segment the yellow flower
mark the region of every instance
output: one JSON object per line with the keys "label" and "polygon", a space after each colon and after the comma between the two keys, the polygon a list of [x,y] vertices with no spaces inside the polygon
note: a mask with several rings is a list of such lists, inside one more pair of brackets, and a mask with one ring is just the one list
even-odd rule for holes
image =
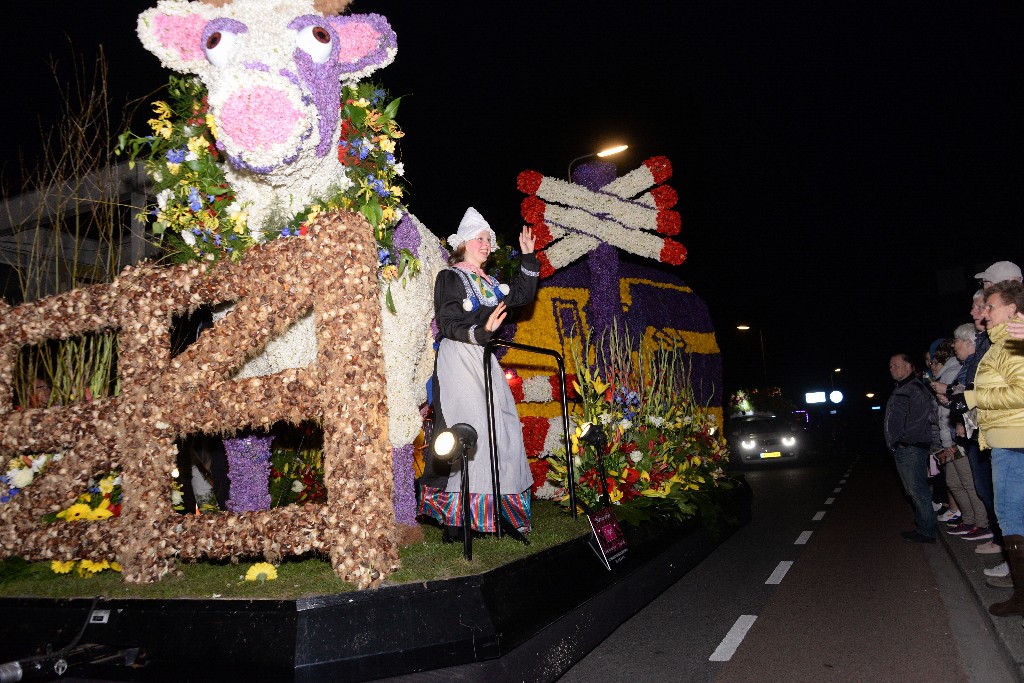
{"label": "yellow flower", "polygon": [[273,580],[277,578],[277,570],[272,564],[265,562],[259,562],[250,567],[245,576],[245,581],[260,581],[261,583],[268,580]]}
{"label": "yellow flower", "polygon": [[180,168],[180,164],[172,162],[168,162],[167,167],[168,171],[173,175],[178,175]]}
{"label": "yellow flower", "polygon": [[71,521],[76,521],[84,519],[90,519],[92,514],[92,510],[89,505],[82,503],[75,503],[67,509],[57,513],[56,517]]}
{"label": "yellow flower", "polygon": [[64,562],[58,560],[51,561],[51,570],[58,574],[67,574],[75,567],[75,560]]}
{"label": "yellow flower", "polygon": [[172,114],[169,104],[163,101],[155,101],[153,104],[153,111],[159,118],[163,119],[170,118]]}
{"label": "yellow flower", "polygon": [[381,136],[379,140],[380,148],[386,152],[393,154],[396,148],[396,144],[393,139],[386,136]]}
{"label": "yellow flower", "polygon": [[370,107],[370,102],[364,98],[360,97],[360,98],[356,100],[353,104],[362,108],[366,109]]}
{"label": "yellow flower", "polygon": [[112,493],[114,486],[114,477],[109,476],[102,479],[99,483],[98,487],[100,492],[104,494]]}
{"label": "yellow flower", "polygon": [[381,275],[383,279],[387,281],[391,281],[397,279],[398,275],[398,270],[397,266],[393,265],[387,265],[381,269]]}
{"label": "yellow flower", "polygon": [[78,568],[78,573],[83,577],[100,572],[110,567],[110,563],[105,559],[98,562],[94,562],[89,560],[80,560]]}
{"label": "yellow flower", "polygon": [[618,503],[622,499],[623,495],[621,491],[622,490],[616,489],[609,491],[609,498],[610,502],[614,503]]}
{"label": "yellow flower", "polygon": [[112,516],[111,512],[106,506],[102,506],[91,510],[91,512],[87,518],[87,519],[92,520],[99,520],[106,519]]}
{"label": "yellow flower", "polygon": [[640,480],[644,482],[650,482],[651,478],[649,472],[647,471],[642,471],[640,476]]}
{"label": "yellow flower", "polygon": [[210,113],[207,113],[205,119],[208,127],[211,133],[216,140],[217,137],[217,128],[214,116]]}
{"label": "yellow flower", "polygon": [[111,561],[109,564],[109,568],[113,571],[117,572],[121,572],[122,571],[122,567],[119,563],[115,561]]}
{"label": "yellow flower", "polygon": [[187,148],[192,152],[198,156],[200,152],[205,151],[209,146],[208,141],[203,137],[191,137],[187,143]]}
{"label": "yellow flower", "polygon": [[388,188],[394,198],[401,198],[404,196],[403,189],[399,186],[392,186]]}
{"label": "yellow flower", "polygon": [[601,382],[599,376],[595,376],[593,383],[593,387],[595,391],[599,395],[604,394],[610,385],[607,383]]}

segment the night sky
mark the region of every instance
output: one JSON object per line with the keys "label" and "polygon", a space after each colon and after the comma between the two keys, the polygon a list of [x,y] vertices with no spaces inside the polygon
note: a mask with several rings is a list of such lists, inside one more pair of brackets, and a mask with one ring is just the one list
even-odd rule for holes
{"label": "night sky", "polygon": [[[668,183],[677,190],[689,260],[675,271],[708,303],[725,357],[726,388],[761,384],[764,372],[795,401],[811,388],[828,388],[832,367],[844,368],[836,384],[850,396],[889,391],[887,358],[900,350],[918,359],[931,341],[967,321],[974,274],[997,259],[1024,263],[1020,232],[1024,210],[1024,88],[1024,7],[1018,2],[839,3],[621,2],[422,3],[405,0],[357,0],[352,11],[384,14],[398,34],[399,57],[374,78],[403,100],[398,119],[407,134],[402,146],[411,210],[441,237],[453,232],[466,206],[473,205],[507,236],[521,224],[516,175],[527,168],[563,178],[570,160],[616,141],[632,147],[613,159],[623,174],[651,155],[667,155],[676,170]],[[70,52],[65,33],[78,51],[91,57],[102,43],[111,62],[111,88],[118,104],[166,84],[166,73],[134,37],[135,16],[151,2],[72,3],[62,0],[26,7],[38,17],[13,20],[0,27],[0,40],[17,54],[5,71],[7,135],[0,142],[7,180],[17,175],[16,149],[30,157],[38,151],[37,118],[52,112],[55,89],[46,64],[51,53],[66,66]],[[763,368],[757,330],[763,335],[767,360]],[[741,321],[756,327],[752,333],[734,330]]]}

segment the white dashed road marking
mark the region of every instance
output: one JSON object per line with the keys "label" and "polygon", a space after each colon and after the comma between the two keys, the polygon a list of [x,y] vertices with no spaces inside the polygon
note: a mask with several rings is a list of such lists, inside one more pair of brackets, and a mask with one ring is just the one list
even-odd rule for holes
{"label": "white dashed road marking", "polygon": [[838,487],[833,490],[833,493],[840,493],[842,489],[840,488],[842,487]]}
{"label": "white dashed road marking", "polygon": [[829,497],[831,498],[827,498],[825,502],[825,505],[830,505],[834,503],[835,499],[834,497]]}
{"label": "white dashed road marking", "polygon": [[825,513],[825,511],[819,511],[812,517],[812,521],[819,521],[824,517]]}
{"label": "white dashed road marking", "polygon": [[812,534],[812,531],[803,531],[798,537],[794,543],[796,545],[803,545],[807,543]]}
{"label": "white dashed road marking", "polygon": [[756,619],[756,615],[741,615],[737,620],[718,647],[709,658],[709,661],[729,661],[739,646]]}
{"label": "white dashed road marking", "polygon": [[779,585],[786,574],[793,564],[793,561],[781,561],[765,583],[767,585]]}

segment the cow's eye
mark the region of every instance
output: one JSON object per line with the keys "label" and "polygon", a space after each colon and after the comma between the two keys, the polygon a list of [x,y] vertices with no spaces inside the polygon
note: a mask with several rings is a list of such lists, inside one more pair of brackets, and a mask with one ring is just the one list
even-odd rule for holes
{"label": "cow's eye", "polygon": [[217,30],[209,33],[206,37],[203,47],[208,60],[215,66],[222,67],[226,65],[234,51],[236,42],[238,37],[235,33],[225,30]]}
{"label": "cow's eye", "polygon": [[299,30],[297,37],[297,46],[308,54],[314,63],[322,64],[326,62],[330,57],[333,46],[333,37],[331,32],[322,26],[310,25]]}

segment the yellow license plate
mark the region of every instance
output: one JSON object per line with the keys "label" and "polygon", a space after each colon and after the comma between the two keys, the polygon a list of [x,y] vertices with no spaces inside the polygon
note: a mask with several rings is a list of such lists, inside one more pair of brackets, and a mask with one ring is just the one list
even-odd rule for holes
{"label": "yellow license plate", "polygon": [[761,459],[770,458],[777,458],[781,457],[781,452],[765,452],[760,454]]}

